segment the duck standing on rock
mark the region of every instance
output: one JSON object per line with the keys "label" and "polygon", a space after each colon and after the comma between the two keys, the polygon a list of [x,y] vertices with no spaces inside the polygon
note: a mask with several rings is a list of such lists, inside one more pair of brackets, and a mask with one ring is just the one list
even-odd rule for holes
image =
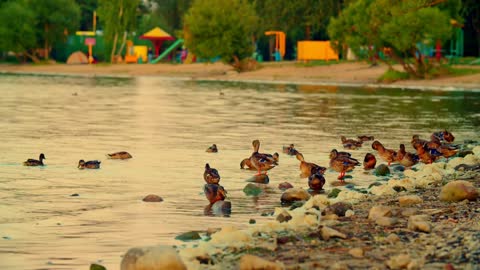
{"label": "duck standing on rock", "polygon": [[345,136],[341,136],[341,140],[342,144],[345,149],[351,149],[353,150],[358,148],[362,146],[363,142],[364,141],[359,141],[352,139],[346,139],[346,137]]}
{"label": "duck standing on rock", "polygon": [[80,169],[98,169],[100,168],[100,164],[101,162],[97,160],[90,161],[86,161],[86,162],[82,159],[83,160],[79,160],[78,167]]}
{"label": "duck standing on rock", "polygon": [[376,150],[382,159],[388,163],[388,165],[389,167],[392,162],[396,161],[396,151],[394,150],[385,148],[380,142],[376,140],[372,144],[372,149]]}
{"label": "duck standing on rock", "polygon": [[437,137],[440,141],[444,141],[449,143],[453,142],[455,138],[453,134],[449,132],[445,129],[445,130],[437,132],[435,132],[431,135]]}
{"label": "duck standing on rock", "polygon": [[122,152],[117,152],[109,154],[107,154],[107,157],[111,159],[128,159],[132,158],[132,155],[129,153],[125,151],[120,151]]}
{"label": "duck standing on rock", "polygon": [[204,186],[204,193],[207,199],[209,200],[210,204],[213,204],[218,201],[222,201],[225,200],[227,192],[223,187],[219,185],[220,177],[219,173],[218,172],[215,168],[211,168],[208,162],[205,166],[204,177],[204,179],[206,183]]}
{"label": "duck standing on rock", "polygon": [[376,158],[373,154],[369,153],[368,152],[365,156],[365,157],[363,162],[364,170],[370,170],[375,168],[376,162]]}
{"label": "duck standing on rock", "polygon": [[419,158],[423,163],[430,164],[437,159],[437,157],[433,155],[431,155],[427,148],[426,150],[426,145],[421,143],[422,142],[418,142],[413,145],[416,151]]}
{"label": "duck standing on rock", "polygon": [[26,166],[44,166],[43,160],[46,159],[44,154],[42,152],[39,156],[39,160],[31,159],[26,160],[28,161],[23,162],[23,165]]}
{"label": "duck standing on rock", "polygon": [[206,151],[206,152],[211,153],[216,153],[218,152],[218,148],[217,148],[216,144],[212,144],[212,146],[208,147]]}
{"label": "duck standing on rock", "polygon": [[258,152],[260,147],[260,144],[259,140],[253,140],[252,144],[254,151],[250,157],[250,161],[253,167],[258,171],[257,175],[260,175],[263,170],[267,175],[266,171],[278,165],[278,154],[276,153],[273,155],[261,153]]}
{"label": "duck standing on rock", "polygon": [[304,177],[308,177],[312,174],[312,170],[315,170],[315,172],[320,172],[318,173],[324,174],[326,170],[326,168],[318,165],[314,163],[306,162],[304,159],[304,155],[299,152],[297,152],[296,157],[300,162],[300,166],[299,167],[301,172],[301,176]]}
{"label": "duck standing on rock", "polygon": [[337,178],[343,182],[344,182],[343,178],[344,178],[346,172],[351,171],[353,170],[355,166],[359,166],[360,162],[357,160],[348,156],[346,156],[338,155],[338,153],[334,148],[330,154],[330,167],[341,174]]}
{"label": "duck standing on rock", "polygon": [[406,152],[404,144],[400,144],[400,148],[397,152],[396,159],[399,163],[405,167],[410,167],[418,163],[419,159],[419,156],[408,152]]}

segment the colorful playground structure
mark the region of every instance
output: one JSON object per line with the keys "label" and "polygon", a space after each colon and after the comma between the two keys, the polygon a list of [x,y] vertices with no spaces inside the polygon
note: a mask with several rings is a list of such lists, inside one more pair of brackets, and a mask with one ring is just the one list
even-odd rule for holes
{"label": "colorful playground structure", "polygon": [[284,32],[278,31],[268,31],[264,33],[268,36],[271,35],[275,36],[275,48],[274,57],[275,61],[280,61],[284,58],[285,54],[285,44],[286,36]]}
{"label": "colorful playground structure", "polygon": [[332,49],[330,41],[297,41],[297,60],[301,61],[316,60],[339,60],[338,54]]}

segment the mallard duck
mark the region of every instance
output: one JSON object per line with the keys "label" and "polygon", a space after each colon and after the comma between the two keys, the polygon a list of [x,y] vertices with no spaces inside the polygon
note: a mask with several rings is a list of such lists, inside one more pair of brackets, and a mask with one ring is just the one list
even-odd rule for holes
{"label": "mallard duck", "polygon": [[458,148],[457,147],[452,145],[443,144],[435,150],[439,152],[440,152],[441,156],[442,156],[448,159],[449,158],[457,154],[458,150]]}
{"label": "mallard duck", "polygon": [[132,158],[132,155],[125,151],[120,151],[122,152],[114,152],[116,153],[107,154],[108,158],[113,159],[127,159]]}
{"label": "mallard duck", "polygon": [[332,149],[329,155],[330,160],[331,159],[335,157],[343,156],[347,157],[351,157],[351,154],[350,153],[341,151],[339,153],[336,149]]}
{"label": "mallard duck", "polygon": [[430,153],[426,147],[425,145],[420,142],[418,142],[414,144],[414,149],[415,149],[420,160],[424,163],[430,164],[431,163],[437,159],[437,157],[430,154]]}
{"label": "mallard duck", "polygon": [[217,153],[218,151],[216,144],[212,144],[212,146],[208,147],[206,151],[206,152],[213,153]]}
{"label": "mallard duck", "polygon": [[320,172],[319,168],[313,167],[308,178],[308,184],[310,188],[311,189],[316,191],[321,190],[322,190],[325,183],[325,179],[323,175],[323,172]]}
{"label": "mallard duck", "polygon": [[360,135],[361,136],[357,136],[358,139],[363,142],[367,141],[374,140],[374,136]]}
{"label": "mallard duck", "polygon": [[85,162],[84,160],[79,160],[78,168],[81,169],[86,169],[84,168],[91,169],[98,169],[100,168],[100,164],[101,162],[97,160],[89,161]]}
{"label": "mallard duck", "polygon": [[283,151],[282,149],[283,153],[284,153],[288,155],[294,156],[299,152],[294,148],[294,144],[290,144],[289,146],[283,146]]}
{"label": "mallard duck", "polygon": [[260,175],[263,170],[266,174],[267,169],[268,170],[277,165],[278,165],[278,152],[273,155],[261,153],[258,152],[260,147],[260,143],[259,140],[254,140],[252,143],[254,150],[250,158],[250,161],[254,168],[258,171],[258,175]]}
{"label": "mallard duck", "polygon": [[257,169],[251,164],[250,158],[246,158],[242,160],[240,164],[240,169],[244,169],[255,170]]}
{"label": "mallard duck", "polygon": [[46,159],[44,154],[42,152],[39,156],[39,160],[31,159],[26,160],[28,161],[23,162],[23,165],[26,166],[44,166],[43,160]]}
{"label": "mallard duck", "polygon": [[336,171],[341,173],[340,174],[338,178],[338,179],[343,181],[343,177],[345,176],[345,173],[354,169],[354,167],[360,165],[360,162],[357,160],[348,156],[340,156],[336,154],[336,150],[335,152],[331,151],[334,153],[331,153],[330,158],[331,156],[330,163],[330,167]]}
{"label": "mallard duck", "polygon": [[366,170],[370,170],[375,168],[376,162],[376,158],[373,154],[369,153],[368,152],[365,156],[363,163],[364,169]]}
{"label": "mallard duck", "polygon": [[400,144],[400,148],[397,152],[396,158],[398,162],[402,165],[406,167],[410,167],[418,163],[419,159],[419,156],[408,152],[406,152],[404,144]]}
{"label": "mallard duck", "polygon": [[346,137],[345,136],[341,136],[341,141],[345,149],[356,149],[362,146],[363,142],[364,141],[359,141],[352,139],[346,139]]}
{"label": "mallard duck", "polygon": [[455,138],[452,133],[448,132],[445,128],[445,130],[437,132],[435,132],[431,135],[436,137],[441,141],[445,141],[449,143],[453,142]]}
{"label": "mallard duck", "polygon": [[302,176],[307,177],[311,175],[311,171],[314,170],[319,173],[321,174],[325,173],[326,169],[327,168],[318,165],[314,163],[306,162],[304,159],[304,155],[299,152],[297,152],[296,157],[300,162],[300,166],[299,166],[301,173]]}
{"label": "mallard duck", "polygon": [[424,145],[429,142],[426,140],[420,139],[419,135],[413,135],[412,138],[411,143],[412,147],[416,148],[415,147],[414,145],[418,143],[422,145]]}
{"label": "mallard duck", "polygon": [[385,148],[380,142],[376,140],[372,144],[372,149],[376,150],[381,158],[387,162],[389,167],[392,162],[396,161],[396,151],[394,150]]}
{"label": "mallard duck", "polygon": [[220,180],[220,176],[218,172],[215,168],[211,168],[208,163],[206,163],[205,168],[204,175],[204,179],[207,184],[218,184]]}
{"label": "mallard duck", "polygon": [[207,199],[209,200],[210,204],[213,204],[218,201],[225,200],[227,192],[223,187],[217,184],[205,184],[204,187],[204,193]]}

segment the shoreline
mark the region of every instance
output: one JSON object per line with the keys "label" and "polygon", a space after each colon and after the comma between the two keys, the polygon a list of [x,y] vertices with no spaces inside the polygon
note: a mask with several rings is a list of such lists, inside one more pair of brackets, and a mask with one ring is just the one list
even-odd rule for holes
{"label": "shoreline", "polygon": [[[383,65],[372,67],[365,63],[359,62],[336,63],[329,65],[312,66],[308,67],[300,66],[294,62],[262,63],[260,69],[248,72],[238,73],[230,66],[220,63],[206,64],[202,63],[188,64],[136,64],[98,65],[72,65],[60,64],[38,65],[0,65],[0,75],[45,76],[125,78],[154,77],[172,80],[199,81],[224,82],[239,82],[261,84],[287,84],[321,86],[330,86],[356,88],[374,88],[437,91],[465,91],[480,92],[480,73],[471,75],[440,78],[429,80],[407,80],[390,83],[378,83],[377,78],[386,71],[387,67]],[[468,66],[473,69],[480,69],[480,67]]]}

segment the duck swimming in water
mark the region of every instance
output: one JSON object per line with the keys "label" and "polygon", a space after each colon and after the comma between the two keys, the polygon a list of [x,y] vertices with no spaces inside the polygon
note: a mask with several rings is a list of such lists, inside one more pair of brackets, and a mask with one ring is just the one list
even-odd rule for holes
{"label": "duck swimming in water", "polygon": [[225,200],[227,192],[223,187],[217,184],[205,184],[204,187],[204,193],[207,199],[209,200],[210,204],[214,204],[215,202]]}
{"label": "duck swimming in water", "polygon": [[339,180],[344,181],[343,179],[345,175],[346,172],[353,170],[355,166],[359,166],[360,162],[357,160],[348,156],[339,156],[336,151],[332,151],[331,155],[329,156],[331,157],[330,162],[330,167],[336,171],[341,173],[340,174],[338,178]]}
{"label": "duck swimming in water", "polygon": [[372,144],[372,149],[376,150],[380,156],[384,161],[388,162],[388,165],[389,167],[392,162],[396,161],[396,151],[393,151],[395,150],[385,148],[380,142],[376,140]]}
{"label": "duck swimming in water", "polygon": [[260,147],[260,143],[259,140],[253,140],[252,144],[254,151],[250,157],[250,161],[253,167],[258,171],[257,175],[260,175],[262,171],[266,173],[266,171],[278,165],[278,154],[273,155],[261,153],[258,152]]}
{"label": "duck swimming in water", "polygon": [[100,164],[101,162],[97,160],[89,161],[79,160],[78,167],[80,169],[98,169],[100,168]]}
{"label": "duck swimming in water", "polygon": [[44,154],[42,152],[39,156],[39,160],[31,159],[26,160],[28,161],[23,162],[23,165],[26,166],[44,166],[43,160],[46,159]]}
{"label": "duck swimming in water", "polygon": [[362,146],[363,142],[364,141],[359,141],[352,139],[346,139],[346,137],[345,136],[341,136],[341,140],[342,144],[345,149],[356,149]]}
{"label": "duck swimming in water", "polygon": [[331,160],[333,158],[342,156],[343,157],[351,157],[351,153],[346,152],[342,151],[338,152],[336,149],[332,149],[329,155],[329,159]]}
{"label": "duck swimming in water", "polygon": [[363,142],[367,141],[374,140],[374,136],[360,135],[361,136],[357,136],[358,139]]}
{"label": "duck swimming in water", "polygon": [[[242,160],[240,164],[240,169],[256,170],[256,169],[252,164],[250,160],[250,158],[246,158]],[[273,156],[274,160],[278,163],[279,158],[279,154],[278,153],[274,153],[272,156]],[[275,165],[273,165],[269,167],[266,169],[269,170],[275,167]]]}
{"label": "duck swimming in water", "polygon": [[213,153],[217,153],[218,151],[216,144],[212,144],[212,146],[208,147],[206,151],[206,152]]}
{"label": "duck swimming in water", "polygon": [[132,158],[132,155],[125,151],[120,151],[122,152],[117,152],[109,154],[107,154],[108,158],[113,159],[128,159]]}
{"label": "duck swimming in water", "polygon": [[325,179],[323,175],[324,171],[323,173],[318,167],[313,167],[311,170],[310,175],[308,178],[308,184],[310,188],[311,189],[317,191],[322,190],[325,183]]}
{"label": "duck swimming in water", "polygon": [[299,167],[301,172],[301,176],[305,177],[309,177],[311,174],[312,170],[313,170],[318,173],[323,174],[324,174],[327,168],[320,166],[314,163],[306,162],[304,159],[304,155],[299,152],[297,152],[296,157],[300,162],[300,166]]}
{"label": "duck swimming in water", "polygon": [[220,180],[220,176],[218,172],[215,168],[211,168],[208,163],[205,165],[204,178],[204,179],[207,184],[218,184]]}
{"label": "duck swimming in water", "polygon": [[365,157],[363,162],[364,170],[370,170],[375,168],[376,162],[376,158],[373,154],[369,153],[368,152],[365,156]]}

